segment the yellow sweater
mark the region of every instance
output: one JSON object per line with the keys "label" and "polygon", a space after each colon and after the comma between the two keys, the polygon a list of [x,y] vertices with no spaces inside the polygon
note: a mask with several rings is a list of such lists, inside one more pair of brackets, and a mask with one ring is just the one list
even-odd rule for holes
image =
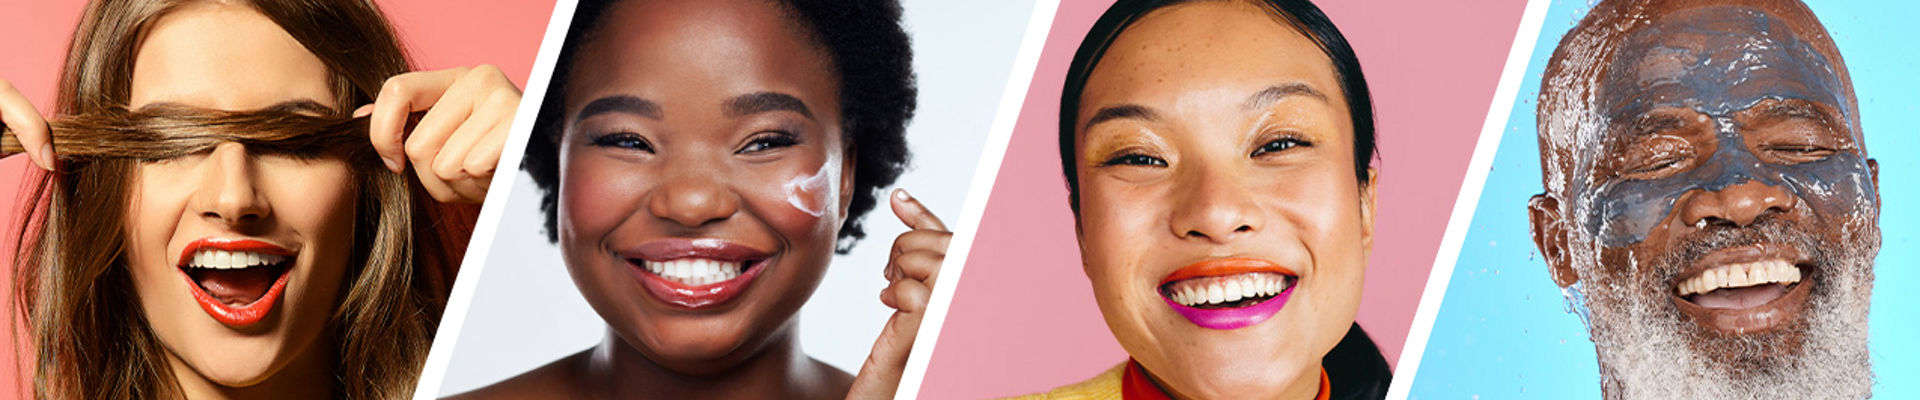
{"label": "yellow sweater", "polygon": [[1045,393],[1035,394],[1006,398],[1010,400],[1069,400],[1092,399],[1122,399],[1122,378],[1129,363],[1123,362],[1088,380],[1078,383],[1057,388]]}

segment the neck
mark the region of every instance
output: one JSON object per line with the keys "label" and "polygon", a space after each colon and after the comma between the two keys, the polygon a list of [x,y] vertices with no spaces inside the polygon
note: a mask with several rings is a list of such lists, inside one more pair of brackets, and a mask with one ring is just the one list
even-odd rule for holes
{"label": "neck", "polygon": [[598,398],[720,398],[743,399],[810,398],[839,398],[847,394],[851,378],[847,374],[808,357],[800,350],[793,322],[789,321],[771,336],[766,344],[737,364],[713,373],[695,374],[677,372],[656,363],[618,337],[611,329],[601,343],[576,367],[581,369],[582,387]]}
{"label": "neck", "polygon": [[259,383],[242,387],[227,386],[210,380],[172,353],[167,354],[169,366],[184,398],[196,400],[297,399],[328,399],[336,397],[332,374],[332,358],[327,350],[332,348],[331,341],[323,337],[296,355],[288,364]]}

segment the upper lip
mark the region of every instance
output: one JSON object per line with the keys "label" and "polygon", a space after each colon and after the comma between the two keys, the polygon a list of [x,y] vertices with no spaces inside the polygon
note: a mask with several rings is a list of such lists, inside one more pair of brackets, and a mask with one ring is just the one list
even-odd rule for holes
{"label": "upper lip", "polygon": [[1231,275],[1243,273],[1258,272],[1276,273],[1296,278],[1299,274],[1293,270],[1268,260],[1246,257],[1224,257],[1204,260],[1192,263],[1168,274],[1160,282],[1161,286],[1183,280],[1202,277]]}
{"label": "upper lip", "polygon": [[220,250],[234,252],[250,252],[286,256],[293,256],[294,252],[279,245],[264,240],[249,238],[221,238],[209,237],[196,240],[187,244],[180,254],[177,262],[177,266],[187,266],[192,261],[195,254],[204,250]]}
{"label": "upper lip", "polygon": [[1780,259],[1803,269],[1812,262],[1807,254],[1796,247],[1777,243],[1763,243],[1733,247],[1712,251],[1693,262],[1673,277],[1670,286],[1676,286],[1708,271],[1721,266]]}
{"label": "upper lip", "polygon": [[699,238],[697,239],[668,239],[649,242],[618,251],[623,258],[660,262],[686,258],[698,258],[730,262],[744,262],[769,258],[769,252],[722,239],[712,238]]}

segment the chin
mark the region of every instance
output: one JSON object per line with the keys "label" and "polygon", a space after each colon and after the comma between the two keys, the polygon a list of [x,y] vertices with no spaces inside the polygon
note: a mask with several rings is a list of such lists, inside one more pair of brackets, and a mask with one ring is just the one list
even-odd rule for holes
{"label": "chin", "polygon": [[255,385],[267,380],[285,366],[281,356],[284,343],[280,338],[268,335],[255,337],[204,337],[184,346],[168,346],[170,352],[194,372],[210,382],[227,387],[246,387]]}

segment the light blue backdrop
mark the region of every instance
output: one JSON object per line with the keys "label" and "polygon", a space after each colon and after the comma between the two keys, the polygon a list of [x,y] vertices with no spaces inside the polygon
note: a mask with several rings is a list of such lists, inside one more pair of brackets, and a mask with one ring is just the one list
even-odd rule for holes
{"label": "light blue backdrop", "polygon": [[[1595,349],[1578,317],[1568,313],[1566,301],[1540,261],[1529,235],[1525,209],[1529,196],[1542,192],[1534,116],[1541,72],[1560,39],[1591,7],[1586,2],[1555,0],[1550,7],[1484,189],[1412,387],[1412,399],[1600,398]],[[1920,13],[1920,2],[1809,1],[1811,7],[1835,39],[1850,70],[1859,100],[1869,155],[1879,160],[1882,203],[1883,249],[1879,255],[1870,330],[1877,398],[1920,399],[1920,345],[1910,339],[1920,337],[1920,291],[1913,288],[1920,280],[1914,261],[1920,257],[1915,237],[1920,237],[1920,202],[1920,95],[1920,24],[1912,19]]]}

